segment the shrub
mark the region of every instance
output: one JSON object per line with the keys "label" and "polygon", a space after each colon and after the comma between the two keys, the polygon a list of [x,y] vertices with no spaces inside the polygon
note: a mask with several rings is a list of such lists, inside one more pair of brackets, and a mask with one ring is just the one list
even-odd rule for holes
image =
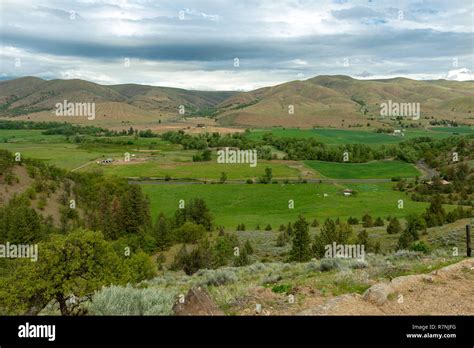
{"label": "shrub", "polygon": [[250,261],[247,253],[244,249],[239,255],[239,256],[234,259],[234,266],[237,267],[241,267],[250,264]]}
{"label": "shrub", "polygon": [[205,267],[207,265],[208,261],[206,257],[207,255],[204,250],[198,247],[193,249],[189,252],[185,246],[183,245],[176,255],[170,269],[177,270],[182,270],[188,275],[190,275]]}
{"label": "shrub", "polygon": [[174,230],[174,234],[176,241],[183,243],[195,243],[204,236],[205,232],[205,228],[203,226],[190,222],[185,222],[181,227]]}
{"label": "shrub", "polygon": [[425,253],[426,254],[430,252],[430,248],[428,244],[423,241],[417,241],[411,245],[409,249],[413,251]]}
{"label": "shrub", "polygon": [[323,272],[331,271],[331,270],[340,268],[340,261],[337,259],[332,258],[328,259],[322,259],[320,265],[320,271]]}
{"label": "shrub", "polygon": [[269,224],[265,227],[265,230],[269,231],[273,229],[272,228]]}
{"label": "shrub", "polygon": [[88,306],[89,313],[93,315],[111,315],[120,316],[143,315],[171,315],[173,305],[178,294],[168,288],[166,290],[155,288],[138,289],[130,286],[125,287],[115,286],[111,286],[102,289],[101,291],[95,293],[90,304]]}
{"label": "shrub", "polygon": [[278,236],[276,242],[276,246],[278,247],[282,247],[289,243],[290,239],[290,238],[287,233],[283,232],[281,232]]}
{"label": "shrub", "polygon": [[274,285],[272,288],[272,292],[282,294],[287,294],[292,290],[292,286],[289,284],[277,284],[279,285]]}
{"label": "shrub", "polygon": [[353,260],[349,265],[350,268],[355,269],[363,269],[368,267],[368,263],[366,261],[358,260]]}
{"label": "shrub", "polygon": [[317,219],[316,218],[312,221],[311,226],[312,227],[318,227],[319,225],[319,223]]}
{"label": "shrub", "polygon": [[43,194],[39,199],[37,203],[37,208],[40,210],[44,210],[44,208],[45,208],[47,204],[46,198]]}
{"label": "shrub", "polygon": [[382,218],[381,217],[377,217],[377,219],[375,221],[374,226],[384,226],[384,222]]}
{"label": "shrub", "polygon": [[282,279],[282,276],[279,274],[269,274],[265,276],[264,276],[262,280],[262,283],[263,285],[272,284],[276,283]]}
{"label": "shrub", "polygon": [[214,270],[209,270],[207,269],[199,271],[196,275],[202,278],[198,283],[202,285],[213,286],[217,286],[229,284],[236,282],[238,279],[237,275],[231,269],[225,268]]}
{"label": "shrub", "polygon": [[245,245],[244,243],[243,251],[248,255],[252,255],[254,252],[254,250],[249,240],[246,240]]}

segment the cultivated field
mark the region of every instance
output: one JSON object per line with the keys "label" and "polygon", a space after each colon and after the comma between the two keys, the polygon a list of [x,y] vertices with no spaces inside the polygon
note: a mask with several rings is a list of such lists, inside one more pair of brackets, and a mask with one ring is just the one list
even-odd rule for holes
{"label": "cultivated field", "polygon": [[454,133],[465,134],[474,133],[474,129],[470,127],[439,127],[428,129],[405,129],[405,136],[397,136],[385,133],[378,133],[368,130],[350,130],[323,128],[307,129],[285,128],[280,128],[258,129],[252,130],[249,136],[252,139],[260,139],[266,134],[270,133],[277,137],[292,138],[314,138],[323,143],[329,145],[352,144],[360,144],[375,145],[396,143],[417,137],[426,136],[438,139],[449,137]]}
{"label": "cultivated field", "polygon": [[401,178],[413,177],[420,175],[419,171],[412,165],[405,162],[397,161],[376,161],[365,163],[341,163],[317,161],[303,161],[306,165],[315,170],[325,177],[337,179],[359,179],[384,178],[403,177]]}

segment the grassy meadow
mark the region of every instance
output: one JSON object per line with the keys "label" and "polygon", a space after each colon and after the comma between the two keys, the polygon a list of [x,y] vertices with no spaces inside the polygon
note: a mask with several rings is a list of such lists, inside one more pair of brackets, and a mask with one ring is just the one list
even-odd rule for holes
{"label": "grassy meadow", "polygon": [[246,180],[250,178],[256,179],[263,175],[266,167],[271,168],[275,179],[282,178],[286,178],[297,179],[299,171],[284,164],[280,163],[274,163],[262,161],[255,167],[251,167],[247,164],[219,164],[214,161],[208,162],[186,162],[182,163],[168,162],[163,162],[150,160],[146,162],[140,162],[118,165],[109,165],[105,166],[94,164],[83,169],[86,170],[94,170],[99,169],[108,174],[124,177],[139,177],[162,178],[169,176],[174,179],[190,179],[213,180],[219,180],[222,172],[225,172],[228,180]]}
{"label": "grassy meadow", "polygon": [[373,131],[365,130],[351,130],[323,128],[306,129],[284,128],[258,129],[253,130],[248,136],[252,139],[261,139],[265,134],[272,133],[275,137],[292,138],[302,138],[300,139],[314,138],[323,143],[328,145],[357,144],[378,145],[396,143],[417,137],[427,136],[438,139],[449,137],[455,132],[464,133],[462,134],[474,133],[474,129],[467,127],[447,127],[445,128],[432,128],[431,130],[423,129],[406,129],[404,137],[383,133],[377,133]]}
{"label": "grassy meadow", "polygon": [[[193,198],[201,198],[206,201],[215,219],[215,223],[230,228],[234,228],[240,223],[245,223],[248,229],[253,229],[259,224],[262,230],[269,223],[275,231],[280,224],[284,224],[296,220],[299,214],[303,214],[309,219],[317,218],[320,222],[329,217],[334,218],[338,217],[346,219],[350,216],[361,218],[365,213],[369,213],[374,217],[379,216],[383,217],[392,216],[404,217],[410,213],[422,213],[429,204],[418,202],[413,202],[403,193],[392,189],[393,183],[336,185],[330,184],[280,184],[233,184],[157,185],[142,185],[142,189],[149,197],[154,218],[161,212],[171,216],[178,207],[179,200],[188,201]],[[346,197],[342,193],[346,187],[357,191],[357,195]],[[404,209],[398,209],[398,199],[404,199]],[[294,209],[289,209],[289,200],[294,200]]]}
{"label": "grassy meadow", "polygon": [[303,161],[306,165],[320,173],[323,176],[336,179],[357,179],[386,178],[401,177],[403,178],[414,177],[420,174],[418,170],[412,165],[408,163],[399,161],[376,161],[365,163],[341,163],[317,161]]}

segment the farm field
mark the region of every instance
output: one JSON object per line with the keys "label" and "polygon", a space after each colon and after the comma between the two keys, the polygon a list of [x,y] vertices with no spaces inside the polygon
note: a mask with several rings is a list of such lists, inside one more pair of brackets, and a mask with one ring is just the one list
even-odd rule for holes
{"label": "farm field", "polygon": [[35,144],[29,143],[0,143],[0,149],[8,150],[14,153],[20,152],[23,157],[29,157],[41,160],[58,167],[70,170],[101,157],[107,157],[120,154],[117,152],[108,152],[105,148],[100,152],[93,150],[87,150],[79,148],[76,144],[60,143]]}
{"label": "farm field", "polygon": [[431,128],[431,130],[439,132],[445,132],[453,134],[469,134],[474,133],[474,128],[466,126],[462,126],[460,127],[435,127]]}
{"label": "farm field", "polygon": [[[457,129],[462,129],[463,133],[468,134],[470,127],[459,127],[457,128],[446,128],[441,131],[412,129],[406,129],[404,137],[391,135],[384,133],[376,133],[372,131],[353,130],[314,128],[316,129],[295,129],[287,128],[257,129],[252,131],[248,136],[253,140],[261,139],[265,134],[272,133],[275,137],[298,138],[306,139],[309,138],[315,138],[321,142],[329,145],[352,144],[362,144],[373,145],[397,143],[409,139],[417,137],[426,136],[432,137],[437,139],[450,137],[449,129],[452,133]],[[474,132],[471,128],[471,133]]]}
{"label": "farm field", "polygon": [[365,163],[344,163],[315,161],[303,161],[306,165],[315,170],[325,177],[337,179],[360,179],[383,178],[403,177],[401,178],[414,177],[421,174],[412,164],[399,161],[376,161]]}
{"label": "farm field", "polygon": [[[262,230],[269,223],[275,231],[280,224],[285,224],[296,220],[299,214],[304,214],[310,222],[315,217],[321,222],[328,217],[335,218],[339,217],[346,219],[350,216],[361,218],[366,212],[374,216],[386,217],[390,215],[404,217],[410,213],[422,213],[429,204],[411,201],[405,194],[392,189],[393,183],[336,185],[330,184],[309,184],[233,184],[161,185],[146,184],[141,186],[144,192],[148,195],[151,205],[152,214],[155,218],[160,212],[170,215],[175,213],[180,199],[187,201],[193,198],[203,198],[208,205],[217,225],[223,225],[232,229],[240,223],[244,223],[248,229],[253,229],[259,224]],[[356,190],[358,195],[347,197],[341,193],[346,188]],[[397,206],[399,198],[404,200],[404,208],[398,210]],[[288,200],[294,200],[294,209],[288,209]]]}
{"label": "farm field", "polygon": [[0,129],[0,144],[3,143],[42,143],[46,142],[50,143],[57,142],[63,142],[65,139],[65,137],[61,135],[46,135],[42,134],[43,130],[30,130],[18,129],[20,130],[12,129]]}
{"label": "farm field", "polygon": [[272,169],[274,179],[283,178],[297,179],[299,171],[283,163],[275,163],[262,161],[255,167],[251,167],[247,164],[218,164],[215,160],[210,162],[188,162],[184,163],[168,162],[150,161],[139,163],[132,163],[128,164],[101,166],[94,163],[83,170],[90,170],[101,169],[105,173],[125,177],[156,177],[163,178],[168,175],[172,178],[189,179],[217,180],[221,177],[221,173],[225,171],[228,180],[246,180],[250,178],[255,179],[264,174],[265,168],[268,167]]}
{"label": "farm field", "polygon": [[[135,144],[125,145],[94,143],[71,143],[66,141],[66,137],[62,135],[43,135],[41,130],[10,130],[0,129],[0,149],[4,149],[14,153],[20,152],[22,156],[39,159],[64,169],[71,170],[96,159],[109,157],[122,158],[125,152],[135,153],[137,150],[146,153],[152,149],[155,151],[169,151],[170,157],[174,160],[191,160],[195,151],[180,151],[179,155],[173,156],[173,151],[179,150],[182,146],[169,143],[160,139],[152,138],[139,138],[135,141],[133,136],[125,136],[110,138],[104,137],[101,139],[108,140],[121,141],[125,144],[133,139]],[[88,135],[86,138],[93,138]]]}

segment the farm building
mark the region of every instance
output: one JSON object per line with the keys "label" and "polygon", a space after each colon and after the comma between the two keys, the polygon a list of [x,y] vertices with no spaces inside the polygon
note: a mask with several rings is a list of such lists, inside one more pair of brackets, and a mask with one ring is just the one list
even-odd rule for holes
{"label": "farm building", "polygon": [[344,196],[351,196],[353,194],[353,190],[349,189],[345,189],[343,192]]}

